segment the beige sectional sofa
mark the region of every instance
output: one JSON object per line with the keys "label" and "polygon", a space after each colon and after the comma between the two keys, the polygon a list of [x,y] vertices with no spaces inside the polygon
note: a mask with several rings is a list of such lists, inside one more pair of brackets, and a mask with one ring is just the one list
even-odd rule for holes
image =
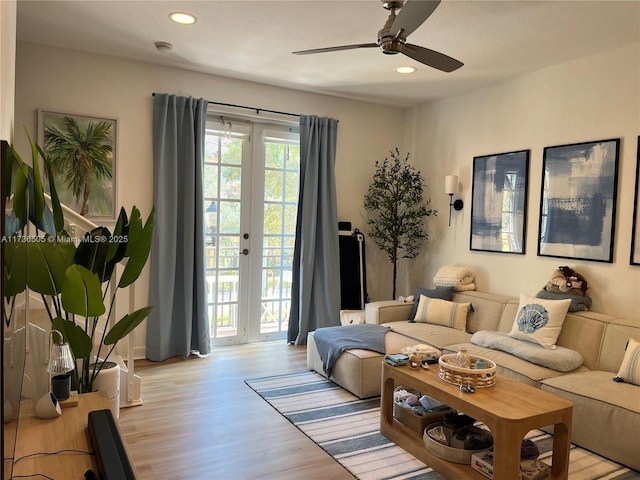
{"label": "beige sectional sofa", "polygon": [[[428,323],[409,323],[408,319],[413,304],[391,301],[373,302],[366,305],[364,321],[391,327],[385,338],[386,353],[396,353],[403,347],[423,343],[437,347],[446,353],[455,352],[462,346],[466,347],[470,354],[491,359],[497,364],[498,373],[569,399],[574,405],[572,441],[576,444],[640,471],[640,457],[637,446],[640,429],[640,386],[612,381],[623,360],[626,342],[630,337],[640,341],[640,320],[624,320],[589,311],[568,313],[557,341],[558,346],[580,354],[583,359],[582,365],[570,371],[560,371],[535,364],[509,353],[471,343],[472,334],[481,331],[510,333],[519,305],[519,298],[473,291],[455,293],[452,301],[472,304],[474,310],[469,313],[466,332]],[[374,362],[369,351],[367,372],[355,374],[352,365],[356,364],[360,354],[365,355],[366,351],[351,351],[343,354],[339,361],[344,361],[340,370],[334,369],[333,380],[349,389],[348,382],[353,389],[368,381],[367,395],[376,394],[371,388],[371,379],[380,378],[381,355]],[[317,354],[311,333],[308,344],[308,362],[310,367],[318,371]],[[352,357],[347,365],[347,356]]]}

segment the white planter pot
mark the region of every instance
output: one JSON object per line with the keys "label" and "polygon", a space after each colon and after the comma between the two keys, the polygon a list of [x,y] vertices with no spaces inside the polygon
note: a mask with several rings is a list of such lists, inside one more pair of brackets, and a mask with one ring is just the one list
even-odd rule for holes
{"label": "white planter pot", "polygon": [[112,410],[115,417],[119,419],[120,397],[120,367],[117,363],[108,361],[106,362],[94,381],[93,386],[94,391],[104,392],[112,403]]}

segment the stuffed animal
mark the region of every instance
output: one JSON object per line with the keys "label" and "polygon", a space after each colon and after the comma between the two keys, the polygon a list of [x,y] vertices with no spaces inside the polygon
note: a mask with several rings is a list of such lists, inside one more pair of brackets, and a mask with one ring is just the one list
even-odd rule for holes
{"label": "stuffed animal", "polygon": [[561,266],[553,272],[550,280],[544,289],[553,293],[559,293],[577,295],[585,295],[588,288],[588,283],[584,277],[567,266]]}

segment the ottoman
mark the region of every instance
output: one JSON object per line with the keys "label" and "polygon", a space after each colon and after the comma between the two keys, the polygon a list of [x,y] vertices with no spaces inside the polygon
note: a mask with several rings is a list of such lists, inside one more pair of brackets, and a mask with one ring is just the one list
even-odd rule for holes
{"label": "ottoman", "polygon": [[[361,349],[351,349],[343,352],[334,365],[331,380],[360,398],[379,396],[381,392],[381,380],[383,355],[373,351]],[[309,332],[307,339],[307,367],[326,377],[321,359],[318,353],[314,338],[314,332]]]}

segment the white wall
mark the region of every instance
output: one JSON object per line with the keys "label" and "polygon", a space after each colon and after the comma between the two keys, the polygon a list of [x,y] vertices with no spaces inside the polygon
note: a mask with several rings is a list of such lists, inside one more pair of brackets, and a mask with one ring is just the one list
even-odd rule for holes
{"label": "white wall", "polygon": [[16,44],[16,20],[17,4],[15,0],[0,1],[0,116],[0,139],[6,140],[12,143],[13,137],[14,104],[15,94],[15,66]]}
{"label": "white wall", "polygon": [[[410,130],[407,141],[432,185],[432,198],[441,212],[436,221],[430,222],[431,238],[425,253],[411,265],[411,274],[406,277],[403,291],[408,292],[416,285],[431,287],[434,274],[442,264],[468,265],[476,272],[478,290],[517,295],[521,292],[534,294],[545,285],[553,270],[560,265],[569,265],[587,278],[594,303],[592,310],[638,320],[640,308],[640,267],[629,265],[636,165],[637,138],[640,133],[640,45],[633,45],[606,53],[555,66],[474,92],[423,105],[408,112],[406,122]],[[537,244],[543,147],[611,138],[621,137],[614,253],[613,264],[537,256]],[[526,244],[526,255],[521,255],[470,251],[469,246],[473,157],[530,148],[530,170]],[[447,227],[448,197],[444,192],[444,177],[449,174],[459,174],[465,208],[460,212],[454,212],[451,228]]]}
{"label": "white wall", "polygon": [[[152,92],[190,95],[214,101],[253,106],[275,110],[335,117],[339,120],[336,170],[338,197],[338,212],[340,220],[351,221],[363,231],[365,226],[361,218],[362,199],[377,160],[382,159],[403,137],[404,111],[400,109],[280,88],[183,70],[115,59],[19,42],[16,63],[16,144],[21,152],[27,148],[22,125],[26,126],[34,138],[37,130],[37,110],[41,109],[119,118],[119,141],[116,173],[117,183],[117,203],[129,210],[133,204],[138,206],[145,217],[152,207]],[[383,298],[379,279],[384,278],[388,263],[384,257],[380,275],[375,270],[377,260],[375,248],[370,248],[369,289],[372,298]],[[147,305],[148,285],[148,269],[139,282],[137,306]],[[136,344],[143,345],[145,336],[143,327],[136,331]]]}

